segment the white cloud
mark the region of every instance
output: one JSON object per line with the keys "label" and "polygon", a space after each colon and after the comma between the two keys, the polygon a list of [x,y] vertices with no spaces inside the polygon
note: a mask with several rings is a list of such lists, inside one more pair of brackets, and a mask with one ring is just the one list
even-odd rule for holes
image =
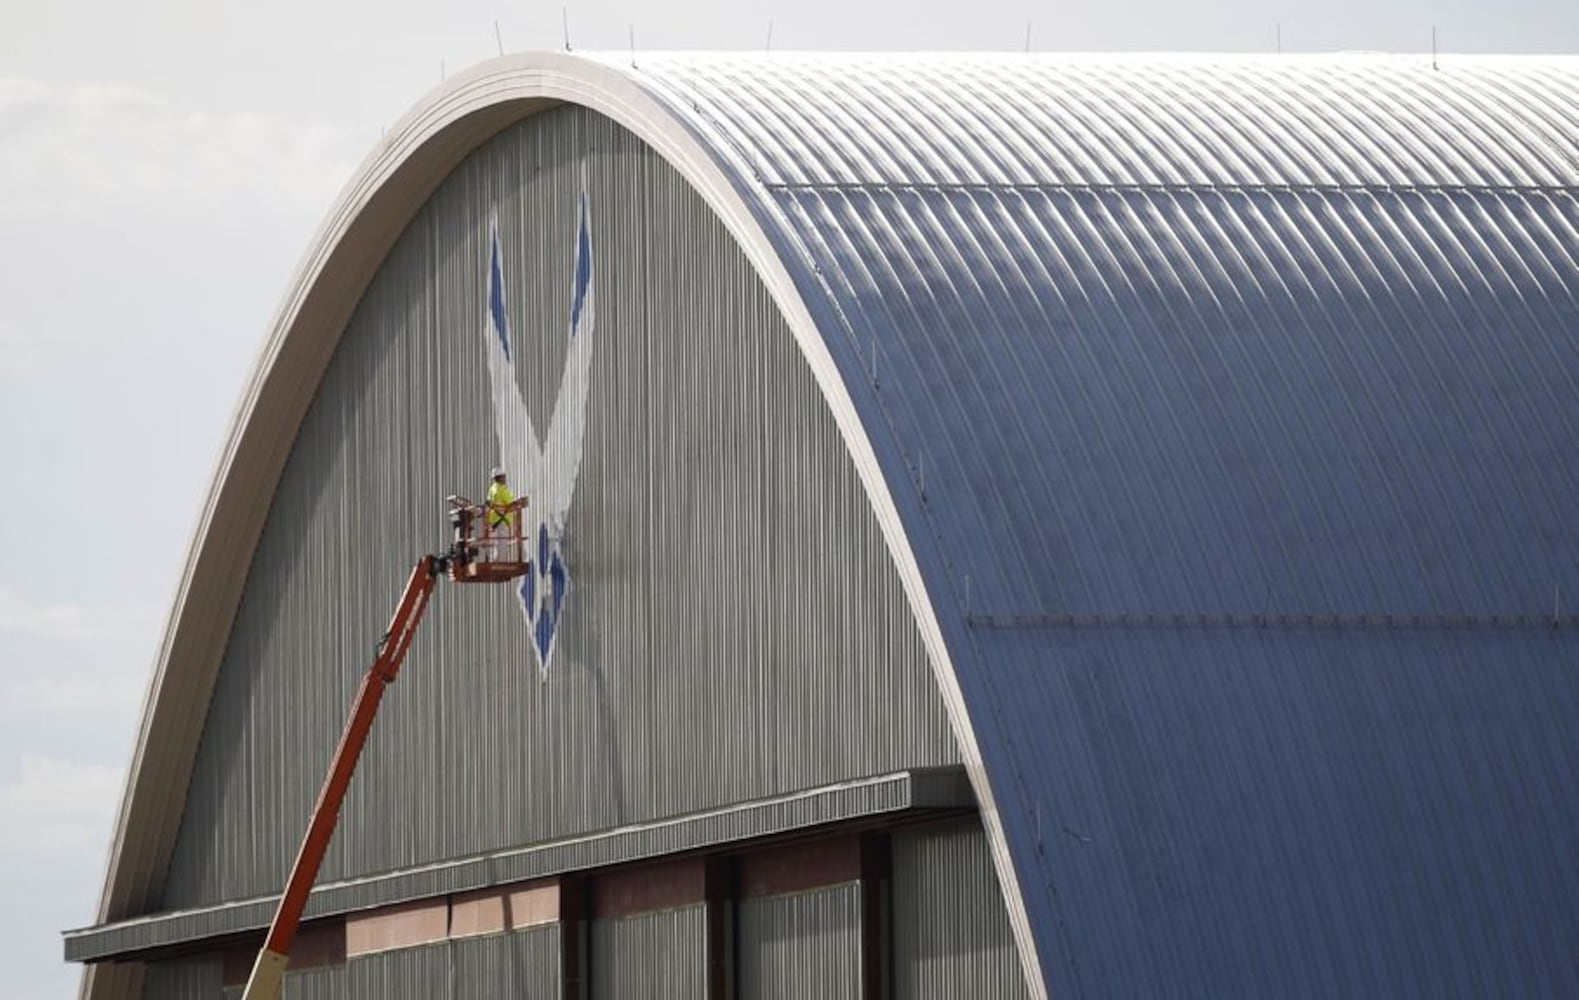
{"label": "white cloud", "polygon": [[139,671],[103,671],[100,676],[37,676],[25,678],[6,686],[0,696],[0,718],[10,715],[34,717],[51,714],[79,716],[104,713],[136,715],[148,680]]}
{"label": "white cloud", "polygon": [[41,353],[38,342],[35,338],[25,337],[19,328],[0,318],[0,376],[22,374],[35,371],[41,363]]}
{"label": "white cloud", "polygon": [[0,853],[10,864],[22,856],[63,855],[102,852],[108,843],[113,815],[120,798],[124,776],[123,767],[89,764],[24,753],[17,774],[0,785]]}
{"label": "white cloud", "polygon": [[0,147],[0,214],[91,216],[108,207],[155,207],[159,213],[202,213],[241,200],[269,208],[318,214],[348,177],[355,161],[343,132],[326,126],[299,123],[279,114],[246,112],[213,113],[181,106],[130,88],[83,85],[59,87],[24,79],[0,78],[0,131],[7,139]]}
{"label": "white cloud", "polygon": [[0,588],[0,634],[13,633],[31,637],[56,640],[79,640],[96,638],[103,634],[102,624],[93,620],[85,608],[66,604],[47,605],[34,603],[11,591]]}
{"label": "white cloud", "polygon": [[123,606],[111,608],[90,608],[75,604],[43,603],[4,587],[0,587],[0,637],[11,636],[54,641],[112,640],[145,643],[153,640],[159,612],[151,606]]}

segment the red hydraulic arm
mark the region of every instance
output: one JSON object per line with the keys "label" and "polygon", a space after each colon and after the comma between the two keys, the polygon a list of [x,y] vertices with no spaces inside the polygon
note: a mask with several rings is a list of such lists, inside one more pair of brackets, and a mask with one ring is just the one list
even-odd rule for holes
{"label": "red hydraulic arm", "polygon": [[328,846],[335,830],[344,798],[387,685],[396,679],[440,573],[447,568],[445,559],[426,555],[414,568],[375,659],[361,685],[268,934],[245,989],[242,1000],[278,1000],[290,952],[304,908]]}

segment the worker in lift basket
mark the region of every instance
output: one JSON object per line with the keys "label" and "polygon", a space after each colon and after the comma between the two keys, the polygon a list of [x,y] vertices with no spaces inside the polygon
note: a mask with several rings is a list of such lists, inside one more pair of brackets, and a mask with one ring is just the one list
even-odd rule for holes
{"label": "worker in lift basket", "polygon": [[503,538],[512,534],[512,514],[526,505],[528,497],[523,496],[518,499],[507,484],[507,477],[504,469],[497,467],[492,470],[492,480],[486,494],[485,507],[489,533]]}

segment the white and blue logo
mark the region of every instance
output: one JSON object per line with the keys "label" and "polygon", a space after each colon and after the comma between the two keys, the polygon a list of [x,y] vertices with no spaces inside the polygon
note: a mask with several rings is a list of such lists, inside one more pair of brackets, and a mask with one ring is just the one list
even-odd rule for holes
{"label": "white and blue logo", "polygon": [[501,464],[518,492],[530,498],[523,514],[523,532],[537,540],[531,553],[532,569],[520,580],[517,595],[531,635],[540,673],[545,679],[570,593],[571,576],[563,545],[567,517],[574,493],[582,457],[586,406],[595,327],[592,244],[589,201],[584,189],[580,196],[566,358],[546,437],[539,438],[516,380],[511,337],[505,305],[502,255],[496,214],[491,221],[486,320],[483,330]]}

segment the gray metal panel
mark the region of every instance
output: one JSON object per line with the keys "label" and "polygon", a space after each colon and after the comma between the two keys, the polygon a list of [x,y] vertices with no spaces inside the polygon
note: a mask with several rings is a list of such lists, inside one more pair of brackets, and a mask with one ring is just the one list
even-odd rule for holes
{"label": "gray metal panel", "polygon": [[145,971],[141,995],[144,1000],[219,1000],[223,987],[223,971],[221,962],[216,958],[200,956],[148,963]]}
{"label": "gray metal panel", "polygon": [[[283,1000],[344,1000],[351,995],[347,965],[339,965],[288,972],[283,981]],[[408,997],[433,997],[437,1000],[441,995],[420,990],[404,993]],[[395,997],[395,991],[360,994],[370,1000],[374,997]]]}
{"label": "gray metal panel", "polygon": [[394,1000],[420,1000],[424,998],[451,998],[456,995],[453,986],[458,974],[458,965],[454,942],[445,942],[372,954],[351,959],[343,967],[346,989],[339,995],[364,1000],[387,998]]}
{"label": "gray metal panel", "polygon": [[[347,966],[340,965],[289,971],[282,982],[282,997],[286,1000],[344,1000],[351,996]],[[222,993],[224,1000],[242,1000],[245,988],[243,984],[225,987]]]}
{"label": "gray metal panel", "polygon": [[707,965],[707,935],[705,907],[699,904],[670,910],[593,920],[590,938],[590,994],[593,1000],[668,1000],[675,997],[703,997],[706,993]]}
{"label": "gray metal panel", "polygon": [[1015,1000],[1028,996],[1024,972],[1014,944],[1002,896],[979,819],[974,818],[895,833],[892,838],[892,924],[894,1000],[949,1000],[963,996],[985,1000]]}
{"label": "gray metal panel", "polygon": [[862,902],[860,884],[854,882],[792,894],[746,898],[740,902],[738,947],[739,977],[742,1000],[858,1000],[862,990],[861,955]]}
{"label": "gray metal panel", "polygon": [[[344,964],[289,972],[284,981],[285,1000],[559,1000],[559,928],[556,924],[516,932],[460,939],[353,958]],[[225,1000],[239,1000],[242,986],[224,989]],[[206,1000],[218,997],[216,972],[215,991],[200,994]]]}
{"label": "gray metal panel", "polygon": [[561,1000],[560,984],[561,926],[554,924],[511,933],[453,940],[450,945],[455,958],[454,1000],[493,998],[516,1000]]}
{"label": "gray metal panel", "polygon": [[298,436],[270,512],[212,702],[162,903],[168,909],[268,893],[280,886],[352,693],[413,557],[444,542],[436,499],[457,489],[479,490],[495,456],[481,339],[488,213],[498,209],[521,383],[535,423],[544,427],[564,356],[574,209],[583,164],[588,174],[597,262],[598,325],[584,464],[567,534],[574,584],[550,682],[538,683],[521,615],[508,588],[454,588],[439,594],[373,735],[325,865],[324,879],[409,867],[957,757],[900,584],[830,414],[786,328],[738,249],[682,179],[627,133],[588,111],[564,108],[509,129],[468,159],[434,195],[389,256],[356,312]]}

